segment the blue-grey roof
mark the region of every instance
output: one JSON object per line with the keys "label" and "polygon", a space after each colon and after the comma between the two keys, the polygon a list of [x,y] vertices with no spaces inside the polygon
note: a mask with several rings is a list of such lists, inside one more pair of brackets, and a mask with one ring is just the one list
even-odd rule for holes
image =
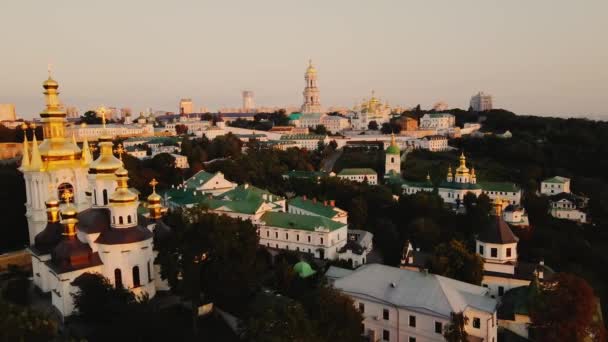
{"label": "blue-grey roof", "polygon": [[366,264],[349,274],[334,281],[334,287],[348,294],[380,303],[384,303],[410,310],[428,314],[439,315],[449,319],[451,312],[462,312],[468,307],[490,313],[495,312],[497,304],[496,300],[489,297],[487,288],[481,287],[456,280],[433,274],[396,268],[379,264]]}

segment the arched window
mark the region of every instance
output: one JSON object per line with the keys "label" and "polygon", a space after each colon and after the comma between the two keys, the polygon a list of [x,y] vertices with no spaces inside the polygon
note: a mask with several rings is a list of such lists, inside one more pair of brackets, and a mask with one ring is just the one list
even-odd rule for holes
{"label": "arched window", "polygon": [[140,281],[139,267],[138,266],[134,266],[132,270],[133,276],[133,287],[137,287],[141,286]]}
{"label": "arched window", "polygon": [[108,196],[107,191],[105,188],[103,191],[103,205],[107,205],[108,203]]}
{"label": "arched window", "polygon": [[128,224],[132,223],[131,215],[128,215],[127,218],[127,223],[130,223]]}
{"label": "arched window", "polygon": [[121,216],[119,216],[119,224],[122,225],[123,223],[123,217]]}
{"label": "arched window", "polygon": [[391,163],[394,163],[394,157],[391,157]]}
{"label": "arched window", "polygon": [[122,280],[121,271],[118,267],[114,272],[115,280],[115,287],[118,288],[122,288],[123,286]]}

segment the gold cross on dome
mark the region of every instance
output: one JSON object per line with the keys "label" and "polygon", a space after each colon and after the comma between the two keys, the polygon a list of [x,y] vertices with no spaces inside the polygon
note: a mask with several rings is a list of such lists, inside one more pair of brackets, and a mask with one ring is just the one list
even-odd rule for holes
{"label": "gold cross on dome", "polygon": [[125,149],[124,149],[122,144],[118,144],[116,150],[115,148],[114,153],[117,153],[119,156],[119,158],[122,162],[122,154],[125,153]]}
{"label": "gold cross on dome", "polygon": [[69,189],[65,189],[62,194],[61,196],[65,203],[70,203],[72,200],[74,196],[74,195]]}
{"label": "gold cross on dome", "polygon": [[150,187],[151,185],[153,189],[153,194],[155,191],[156,186],[160,183],[154,178],[149,182]]}

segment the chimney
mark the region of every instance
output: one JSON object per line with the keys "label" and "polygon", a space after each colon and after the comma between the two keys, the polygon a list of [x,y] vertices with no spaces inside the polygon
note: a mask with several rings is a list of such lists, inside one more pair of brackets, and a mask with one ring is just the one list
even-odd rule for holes
{"label": "chimney", "polygon": [[408,257],[408,264],[413,264],[413,259],[414,259],[412,255],[411,255],[409,256]]}
{"label": "chimney", "polygon": [[307,200],[307,196],[305,195],[302,196],[303,200]]}
{"label": "chimney", "polygon": [[331,207],[335,207],[335,200],[330,200],[329,202]]}
{"label": "chimney", "polygon": [[324,200],[323,203],[324,206],[327,206],[328,204],[327,200]]}
{"label": "chimney", "polygon": [[317,203],[317,200],[315,196],[312,201],[314,202],[312,203]]}
{"label": "chimney", "polygon": [[390,284],[392,288],[396,288],[397,286],[395,282],[391,282]]}

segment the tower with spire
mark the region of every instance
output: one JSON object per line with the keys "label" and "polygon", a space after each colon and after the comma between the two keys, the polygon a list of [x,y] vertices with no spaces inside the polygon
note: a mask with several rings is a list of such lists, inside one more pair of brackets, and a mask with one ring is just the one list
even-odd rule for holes
{"label": "tower with spire", "polygon": [[317,72],[316,68],[312,65],[312,60],[309,60],[309,64],[307,69],[305,73],[305,79],[306,85],[303,93],[304,101],[300,111],[303,113],[321,113],[322,111],[320,101],[320,92],[317,86]]}
{"label": "tower with spire", "polygon": [[[24,139],[24,150],[21,168],[24,174],[26,186],[29,230],[31,244],[29,250],[32,257],[33,283],[43,292],[50,293],[53,305],[63,317],[71,315],[74,309],[72,293],[77,291],[73,284],[83,273],[99,273],[108,279],[115,287],[123,287],[139,295],[145,293],[152,298],[158,288],[168,289],[160,278],[160,268],[153,264],[156,253],[154,243],[158,235],[165,238],[172,231],[160,220],[165,212],[155,188],[148,200],[150,215],[141,215],[138,211],[141,205],[138,195],[128,188],[128,172],[122,163],[122,155],[125,151],[119,143],[115,150],[111,138],[105,130],[105,113],[101,113],[104,131],[99,139],[99,157],[93,161],[88,142],[84,141],[82,151],[75,143],[73,138],[65,138],[65,114],[60,107],[57,95],[58,83],[50,78],[43,83],[47,100],[47,109],[41,113],[44,137],[40,146],[34,134],[30,148],[26,135]],[[36,129],[33,125],[24,125],[23,129]]]}
{"label": "tower with spire", "polygon": [[[59,84],[51,76],[49,67],[49,78],[43,82],[46,107],[40,114],[43,134],[43,139],[40,145],[34,133],[32,138],[31,149],[24,148],[21,170],[24,175],[26,187],[26,214],[28,222],[29,238],[30,244],[34,243],[35,236],[43,230],[46,225],[46,212],[45,201],[48,197],[49,191],[55,193],[54,197],[59,197],[59,193],[65,189],[70,189],[74,195],[74,205],[78,208],[83,208],[87,206],[88,202],[86,197],[88,165],[83,161],[83,152],[73,141],[65,136],[66,114],[61,105],[58,92]],[[30,129],[35,132],[35,124],[21,126],[25,130]],[[27,137],[24,133],[24,146],[28,146]],[[51,184],[56,188],[48,189]],[[87,157],[85,153],[85,161]]]}

